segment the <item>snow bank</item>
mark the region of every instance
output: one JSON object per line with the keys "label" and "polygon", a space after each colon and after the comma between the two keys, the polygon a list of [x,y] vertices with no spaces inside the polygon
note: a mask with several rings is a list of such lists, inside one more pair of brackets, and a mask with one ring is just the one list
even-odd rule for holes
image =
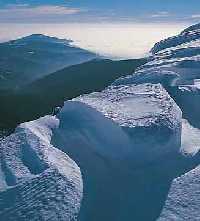
{"label": "snow bank", "polygon": [[[121,130],[117,133],[109,128],[109,124],[107,127],[103,126],[103,128],[112,140],[114,145],[110,144],[106,146],[104,145],[105,151],[109,151],[118,155],[119,158],[126,159],[131,158],[131,161],[135,163],[146,163],[173,152],[177,152],[180,145],[181,123],[181,111],[165,90],[163,89],[161,85],[144,84],[142,85],[134,85],[111,87],[102,92],[85,95],[75,99],[74,100],[88,105],[106,117],[112,125]],[[96,122],[97,127],[102,124],[102,120],[101,122]]]}
{"label": "snow bank", "polygon": [[157,220],[162,221],[180,221],[191,220],[196,221],[200,220],[200,196],[199,192],[200,180],[200,167],[198,167],[173,181],[166,203],[159,219]]}
{"label": "snow bank", "polygon": [[183,119],[182,122],[182,133],[181,138],[182,136],[181,143],[181,152],[185,155],[194,156],[198,153],[200,152],[200,129],[196,128],[193,127],[187,120]]}
{"label": "snow bank", "polygon": [[[57,116],[60,125],[53,130],[52,144],[66,153],[80,166],[83,177],[84,189],[83,200],[80,213],[81,221],[94,220],[115,220],[115,221],[135,219],[139,221],[144,214],[137,212],[142,205],[146,208],[148,203],[144,201],[148,195],[150,200],[151,194],[157,191],[156,184],[154,189],[148,190],[144,193],[143,188],[147,189],[151,182],[152,185],[159,182],[148,178],[153,172],[149,172],[152,165],[157,168],[163,158],[171,159],[179,154],[181,142],[181,111],[165,90],[159,85],[143,84],[145,85],[134,85],[114,87],[110,87],[102,92],[82,96],[67,102]],[[166,187],[161,190],[159,191],[165,191]],[[146,213],[147,217],[151,213]],[[157,207],[156,203],[153,207]]]}
{"label": "snow bank", "polygon": [[20,125],[13,134],[3,140],[0,144],[0,214],[1,220],[57,220],[76,220],[79,212],[82,195],[82,180],[80,171],[77,165],[65,154],[51,145],[52,129],[58,126],[59,122],[55,117],[47,116],[38,120]]}

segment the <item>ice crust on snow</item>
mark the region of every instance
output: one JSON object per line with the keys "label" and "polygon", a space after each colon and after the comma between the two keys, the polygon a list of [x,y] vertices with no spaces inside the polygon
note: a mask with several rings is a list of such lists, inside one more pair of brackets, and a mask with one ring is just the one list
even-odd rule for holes
{"label": "ice crust on snow", "polygon": [[[81,221],[94,220],[116,220],[114,221],[128,220],[133,217],[140,220],[142,214],[133,214],[129,211],[135,211],[138,207],[137,199],[139,199],[141,188],[141,184],[135,184],[136,177],[143,182],[144,169],[150,164],[157,165],[161,159],[166,158],[169,160],[173,157],[179,155],[181,140],[181,111],[166,91],[161,85],[144,84],[142,85],[133,85],[113,87],[109,87],[103,91],[81,96],[70,101],[65,102],[64,106],[57,115],[59,122],[59,126],[54,129],[52,140],[53,145],[69,155],[79,166],[83,175],[84,191],[80,214]],[[135,193],[134,186],[139,193]],[[135,173],[136,170],[141,172]],[[164,187],[161,191],[165,191]],[[130,192],[134,192],[133,196]],[[152,193],[152,189],[149,193],[148,194]]]}
{"label": "ice crust on snow", "polygon": [[[180,145],[181,121],[181,111],[161,85],[143,84],[141,85],[126,85],[110,87],[101,92],[97,92],[87,95],[80,96],[72,101],[77,101],[88,105],[102,114],[113,123],[120,128],[122,128],[122,132],[125,133],[128,139],[125,143],[126,148],[125,153],[130,156],[131,153],[137,155],[137,162],[140,159],[146,163],[145,159],[151,161],[161,156],[174,151],[177,152]],[[119,145],[119,150],[116,150],[119,156],[123,156],[122,149]],[[146,141],[142,140],[141,138],[146,136]],[[159,142],[156,136],[160,137]],[[162,145],[158,144],[163,141]],[[109,146],[106,150],[110,148]]]}
{"label": "ice crust on snow", "polygon": [[[3,221],[12,220],[16,218],[20,220],[77,220],[79,215],[80,221],[97,220],[155,220],[159,215],[173,179],[176,178],[173,182],[165,205],[159,220],[181,220],[199,220],[199,177],[200,171],[199,167],[187,173],[189,169],[197,166],[192,157],[198,155],[200,148],[199,112],[200,46],[200,25],[195,25],[185,30],[179,35],[163,41],[155,45],[148,63],[139,68],[133,75],[119,79],[103,91],[81,96],[70,101],[66,101],[60,112],[55,116],[48,116],[20,125],[12,135],[0,141],[0,217]],[[186,119],[182,119],[182,113],[178,104],[181,108]],[[145,212],[141,214],[142,206]],[[185,175],[178,177],[180,173]]]}
{"label": "ice crust on snow", "polygon": [[198,166],[198,167],[173,181],[170,191],[163,210],[160,217],[157,221],[184,221],[189,220],[196,221],[200,220],[200,216],[199,212],[200,208],[200,196],[199,192],[200,180],[200,166]]}
{"label": "ice crust on snow", "polygon": [[182,136],[181,143],[181,151],[184,155],[193,156],[199,153],[200,151],[200,129],[194,127],[185,119],[183,119],[182,122],[182,131],[181,138]]}
{"label": "ice crust on snow", "polygon": [[[34,121],[22,124],[17,128],[13,134],[1,141],[0,198],[0,214],[3,220],[12,220],[14,216],[24,221],[30,217],[47,220],[76,220],[79,213],[81,221],[94,220],[106,220],[110,217],[117,221],[129,219],[132,206],[135,202],[135,198],[130,194],[135,182],[134,169],[145,167],[152,162],[159,162],[160,158],[178,154],[180,149],[181,117],[181,111],[161,85],[145,84],[141,85],[134,85],[110,87],[102,92],[85,95],[70,101],[65,102],[64,106],[56,116],[47,116]],[[110,204],[101,204],[104,199]],[[119,194],[122,188],[127,191]],[[124,183],[126,179],[130,181]]]}
{"label": "ice crust on snow", "polygon": [[[185,165],[186,171],[182,170],[182,174],[199,165],[200,141],[199,136],[200,138],[200,114],[199,116],[200,106],[199,102],[200,96],[200,89],[199,85],[200,73],[200,24],[197,24],[188,28],[178,35],[157,43],[151,51],[151,55],[148,62],[142,66],[132,75],[118,79],[112,84],[116,86],[123,85],[129,85],[134,84],[138,85],[146,83],[161,83],[179,106],[183,113],[182,128],[180,153],[184,156],[186,161],[182,166]],[[199,166],[196,169],[174,180],[171,187],[168,198],[161,216],[159,220],[174,220],[178,221],[193,220],[200,220],[199,211],[200,207],[199,180]]]}
{"label": "ice crust on snow", "polygon": [[0,216],[2,221],[17,220],[76,220],[80,209],[80,205],[82,197],[82,179],[80,171],[76,163],[72,160],[64,153],[51,145],[52,129],[58,126],[59,122],[55,117],[47,116],[32,122],[22,124],[17,128],[13,134],[3,140],[0,144]]}

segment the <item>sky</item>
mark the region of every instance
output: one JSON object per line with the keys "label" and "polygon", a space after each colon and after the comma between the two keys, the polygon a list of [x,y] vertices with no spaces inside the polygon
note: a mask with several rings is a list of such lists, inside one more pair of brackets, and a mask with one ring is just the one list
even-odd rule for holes
{"label": "sky", "polygon": [[145,22],[171,22],[175,23],[180,22],[184,23],[185,22],[196,23],[200,21],[200,0],[27,0],[0,0],[0,22],[3,23],[9,22],[14,23],[54,23],[77,22],[112,22]]}
{"label": "sky", "polygon": [[200,0],[0,0],[0,42],[6,41],[36,33],[40,33],[61,38],[72,39],[75,45],[108,57],[117,58],[135,58],[145,56],[153,45],[160,40],[177,34],[185,28],[193,24],[200,22]]}

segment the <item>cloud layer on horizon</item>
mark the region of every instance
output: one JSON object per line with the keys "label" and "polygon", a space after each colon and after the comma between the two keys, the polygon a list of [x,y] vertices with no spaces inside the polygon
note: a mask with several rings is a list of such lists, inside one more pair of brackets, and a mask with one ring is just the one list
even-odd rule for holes
{"label": "cloud layer on horizon", "polygon": [[[124,0],[123,2],[118,0],[108,0],[107,1],[103,0],[100,2],[95,2],[91,0],[80,1],[66,0],[40,0],[36,1],[30,0],[0,0],[0,23],[12,22],[13,23],[27,23],[31,22],[35,23],[56,22],[103,22],[107,21],[109,22],[113,21],[126,22],[193,22],[199,22],[200,18],[200,14],[198,12],[198,8],[200,11],[200,4],[191,6],[191,4],[200,0],[190,0],[190,3],[187,8],[188,3],[184,6],[183,2],[179,0],[171,0],[162,4],[157,0],[153,0],[150,5],[149,0],[141,0],[137,4],[135,0]],[[161,10],[165,8],[168,10]],[[179,8],[179,4],[181,4]]]}

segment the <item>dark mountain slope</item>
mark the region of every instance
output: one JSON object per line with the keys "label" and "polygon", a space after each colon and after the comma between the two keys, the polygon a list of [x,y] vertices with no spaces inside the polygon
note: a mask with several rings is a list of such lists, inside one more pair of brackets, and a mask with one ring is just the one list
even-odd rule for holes
{"label": "dark mountain slope", "polygon": [[2,105],[0,112],[0,122],[1,122],[7,125],[15,125],[18,123],[34,119],[51,112],[54,107],[58,105],[62,105],[65,100],[70,99],[83,94],[101,90],[112,83],[115,79],[132,73],[139,66],[145,63],[146,59],[137,59],[133,60],[124,60],[120,61],[102,60],[94,60],[81,64],[72,66],[59,71],[41,79],[23,88],[10,91],[2,91],[0,94],[0,101]]}
{"label": "dark mountain slope", "polygon": [[8,42],[0,44],[0,88],[17,88],[21,86],[31,82],[36,79],[43,77],[48,74],[56,71],[68,66],[81,63],[93,59],[98,56],[86,50],[75,47],[70,45],[71,41],[67,40],[59,39],[38,34],[35,34],[30,36]]}

